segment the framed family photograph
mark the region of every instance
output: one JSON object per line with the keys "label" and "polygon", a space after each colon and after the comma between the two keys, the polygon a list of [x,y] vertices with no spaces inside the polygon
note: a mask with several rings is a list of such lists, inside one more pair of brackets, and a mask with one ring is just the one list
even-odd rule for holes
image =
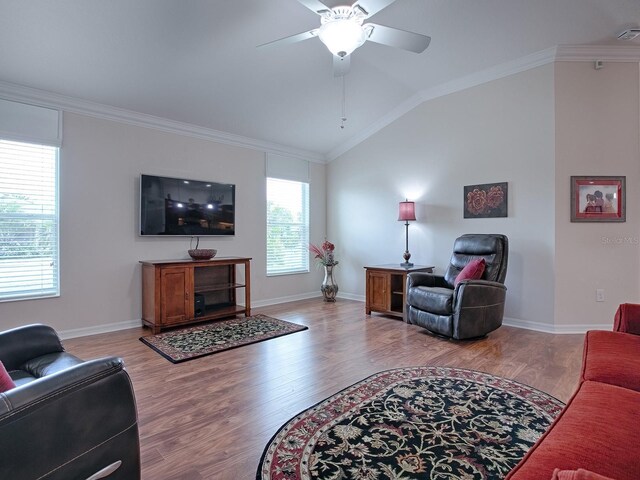
{"label": "framed family photograph", "polygon": [[625,176],[571,176],[571,222],[626,222],[626,206],[625,199],[626,193]]}

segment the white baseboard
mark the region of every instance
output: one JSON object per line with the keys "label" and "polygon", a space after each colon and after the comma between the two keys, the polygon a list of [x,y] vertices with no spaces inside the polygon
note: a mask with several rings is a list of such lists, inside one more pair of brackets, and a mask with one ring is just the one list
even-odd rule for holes
{"label": "white baseboard", "polygon": [[[135,319],[127,321],[105,324],[97,326],[65,330],[61,330],[57,332],[59,336],[62,340],[117,331],[121,330],[142,327],[142,319]],[[323,295],[319,292],[310,292],[312,293],[301,294],[264,300],[252,303],[252,308],[267,306],[319,297]],[[237,304],[242,307],[242,302]]]}
{"label": "white baseboard", "polygon": [[[528,321],[514,318],[504,317],[503,321],[503,325],[546,333],[557,334],[583,334],[590,330],[612,330],[612,324],[598,324],[594,325],[588,324],[562,325],[552,325],[539,322]],[[366,302],[366,296],[347,293],[339,293],[337,297],[355,301]]]}
{"label": "white baseboard", "polygon": [[133,328],[137,328],[142,326],[142,322],[141,319],[137,319],[128,321],[106,324],[97,326],[58,331],[58,335],[62,340],[67,339],[92,335],[106,333]]}
{"label": "white baseboard", "polygon": [[251,305],[252,309],[262,307],[273,305],[314,298],[320,297],[322,296],[321,292],[310,292],[308,293],[300,294],[288,296],[269,299],[254,302],[253,301]]}
{"label": "white baseboard", "polygon": [[503,320],[503,325],[546,333],[557,334],[584,334],[590,330],[612,330],[612,324],[583,324],[561,325],[556,325],[529,321],[506,317]]}
{"label": "white baseboard", "polygon": [[366,301],[366,297],[362,295],[358,295],[347,293],[338,293],[337,297],[340,299],[341,298],[349,300],[357,301],[365,303]]}
{"label": "white baseboard", "polygon": [[[520,319],[505,317],[503,320],[503,325],[546,333],[557,334],[583,334],[590,330],[601,330],[612,331],[612,324],[584,324],[562,325],[554,325],[538,322],[528,321]],[[58,332],[61,339],[68,339],[111,332],[133,328],[138,328],[142,326],[141,318],[132,320],[76,329],[64,330]],[[258,301],[252,304],[252,308],[256,308],[321,297],[321,293],[317,292],[310,292],[308,293],[269,299]],[[338,293],[338,299],[346,299],[365,303],[365,296],[347,293]]]}

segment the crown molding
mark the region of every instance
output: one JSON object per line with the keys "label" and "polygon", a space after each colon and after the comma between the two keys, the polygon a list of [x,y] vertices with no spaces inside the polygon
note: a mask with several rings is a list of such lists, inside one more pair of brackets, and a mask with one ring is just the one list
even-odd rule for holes
{"label": "crown molding", "polygon": [[557,47],[556,61],[572,61],[576,62],[587,61],[591,62],[596,60],[616,62],[640,62],[640,46],[622,45],[609,45],[605,46],[589,45],[566,45]]}
{"label": "crown molding", "polygon": [[422,91],[422,96],[425,102],[430,100],[461,91],[522,72],[541,66],[548,64],[553,63],[556,57],[556,47],[548,49],[531,54],[513,61],[494,66],[454,80]]}
{"label": "crown molding", "polygon": [[152,129],[270,153],[292,156],[316,163],[326,163],[336,159],[424,102],[557,61],[583,61],[640,62],[640,46],[620,45],[599,46],[595,45],[563,45],[548,49],[435,86],[419,92],[412,96],[367,127],[330,151],[326,155],[275,143],[251,138],[119,108],[6,82],[0,81],[0,97],[10,100],[59,109],[64,112],[74,113]]}
{"label": "crown molding", "polygon": [[64,112],[74,113],[137,126],[180,135],[213,141],[219,143],[270,153],[292,156],[316,163],[326,163],[326,157],[321,154],[274,143],[251,138],[141,113],[54,93],[1,81],[0,82],[0,97],[10,100],[46,107],[58,109]]}
{"label": "crown molding", "polygon": [[424,102],[495,80],[553,62],[556,56],[556,47],[534,53],[525,57],[477,72],[433,87],[419,92],[388,113],[364,130],[350,138],[327,154],[327,161],[331,162],[354,147]]}
{"label": "crown molding", "polygon": [[327,155],[327,162],[332,161],[424,102],[457,92],[557,61],[590,61],[640,62],[640,46],[616,45],[607,46],[587,45],[564,45],[546,49],[526,56],[513,61],[504,63],[424,90],[415,95],[398,107],[389,112],[373,124],[332,150]]}

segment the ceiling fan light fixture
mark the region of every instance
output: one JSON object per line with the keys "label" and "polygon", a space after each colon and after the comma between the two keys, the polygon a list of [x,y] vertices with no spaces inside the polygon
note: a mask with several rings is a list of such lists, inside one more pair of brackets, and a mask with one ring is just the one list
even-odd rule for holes
{"label": "ceiling fan light fixture", "polygon": [[361,23],[354,19],[335,19],[324,22],[317,33],[320,39],[333,54],[340,57],[344,57],[350,54],[364,43],[367,37]]}

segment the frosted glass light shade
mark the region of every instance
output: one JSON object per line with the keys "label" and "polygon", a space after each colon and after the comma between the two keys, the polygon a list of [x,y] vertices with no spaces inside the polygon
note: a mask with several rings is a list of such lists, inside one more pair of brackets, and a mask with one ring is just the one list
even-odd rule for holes
{"label": "frosted glass light shade", "polygon": [[320,27],[318,35],[320,39],[334,55],[342,57],[347,56],[364,43],[366,39],[365,33],[361,25],[349,19],[337,19],[325,23]]}

